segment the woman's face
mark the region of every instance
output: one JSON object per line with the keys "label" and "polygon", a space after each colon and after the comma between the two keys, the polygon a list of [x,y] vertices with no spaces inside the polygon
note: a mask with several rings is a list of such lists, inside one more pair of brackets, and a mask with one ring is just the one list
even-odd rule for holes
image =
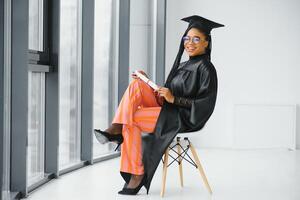
{"label": "woman's face", "polygon": [[204,33],[200,32],[199,30],[195,28],[191,28],[185,37],[183,37],[184,42],[184,46],[185,50],[189,56],[195,56],[200,55],[205,53],[205,50],[208,45],[208,41],[206,41],[206,37]]}

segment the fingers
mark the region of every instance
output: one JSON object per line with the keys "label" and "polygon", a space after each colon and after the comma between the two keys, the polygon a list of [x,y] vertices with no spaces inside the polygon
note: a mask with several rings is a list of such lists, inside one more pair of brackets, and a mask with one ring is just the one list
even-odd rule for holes
{"label": "fingers", "polygon": [[147,74],[142,70],[139,70],[139,72],[148,78]]}
{"label": "fingers", "polygon": [[146,74],[143,70],[139,70],[139,72],[145,75]]}
{"label": "fingers", "polygon": [[133,72],[132,71],[131,77],[135,79],[138,79],[138,76]]}
{"label": "fingers", "polygon": [[156,91],[159,93],[159,97],[163,97],[167,102],[171,103],[175,100],[172,99],[174,98],[172,94],[172,93],[169,88],[162,87],[158,87],[160,88]]}
{"label": "fingers", "polygon": [[169,89],[164,87],[158,87],[160,88],[156,91],[161,92],[165,92],[169,91]]}
{"label": "fingers", "polygon": [[158,91],[161,90],[159,89],[163,87],[159,86],[158,85],[158,89],[153,90],[158,93]]}
{"label": "fingers", "polygon": [[132,74],[131,77],[135,79],[139,78],[134,74]]}
{"label": "fingers", "polygon": [[170,90],[168,89],[170,88],[160,87],[159,88],[157,91],[158,92],[160,97],[164,97],[165,99],[169,99],[170,96],[172,96],[172,94]]}
{"label": "fingers", "polygon": [[165,89],[166,88],[161,87],[156,91],[160,94],[158,95],[161,96],[165,97],[165,96],[167,92]]}

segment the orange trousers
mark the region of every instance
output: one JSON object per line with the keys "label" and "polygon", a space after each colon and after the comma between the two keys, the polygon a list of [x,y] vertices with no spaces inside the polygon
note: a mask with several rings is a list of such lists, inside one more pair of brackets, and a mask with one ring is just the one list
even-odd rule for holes
{"label": "orange trousers", "polygon": [[123,125],[122,133],[124,140],[121,146],[121,152],[120,171],[137,175],[141,175],[144,174],[144,168],[142,160],[142,141],[141,132],[152,133],[154,130],[161,108],[161,107],[157,102],[155,97],[154,90],[140,79],[134,79],[129,85],[126,90],[121,100],[113,120],[112,123],[118,123]]}

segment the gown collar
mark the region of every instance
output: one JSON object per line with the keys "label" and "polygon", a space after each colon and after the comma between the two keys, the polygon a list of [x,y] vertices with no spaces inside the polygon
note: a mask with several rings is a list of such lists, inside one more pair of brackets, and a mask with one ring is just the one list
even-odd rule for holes
{"label": "gown collar", "polygon": [[199,61],[207,56],[206,52],[205,54],[198,55],[194,56],[189,56],[189,60],[187,62],[186,61],[184,65],[178,67],[177,70],[184,68],[184,67],[190,63],[198,62]]}
{"label": "gown collar", "polygon": [[190,56],[189,59],[190,60],[199,60],[205,57],[206,56],[205,52],[204,54],[194,56]]}

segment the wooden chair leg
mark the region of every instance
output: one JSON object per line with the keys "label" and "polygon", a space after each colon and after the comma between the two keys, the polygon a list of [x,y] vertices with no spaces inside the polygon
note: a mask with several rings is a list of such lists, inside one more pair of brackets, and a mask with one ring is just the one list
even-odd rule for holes
{"label": "wooden chair leg", "polygon": [[[179,168],[180,182],[182,188],[183,186],[183,177],[182,162],[182,158],[180,155],[179,160]],[[181,155],[182,151],[181,147],[179,146],[180,142],[180,141],[178,138],[177,141],[178,154]]]}
{"label": "wooden chair leg", "polygon": [[161,197],[163,197],[165,192],[165,186],[166,182],[167,170],[168,163],[169,151],[169,146],[165,152],[164,157],[163,171],[162,184],[161,193]]}
{"label": "wooden chair leg", "polygon": [[208,190],[211,195],[212,193],[212,191],[210,187],[207,179],[202,166],[200,163],[200,161],[195,149],[193,145],[190,142],[190,148],[192,152],[193,156],[198,167],[198,169],[202,177],[206,187]]}

